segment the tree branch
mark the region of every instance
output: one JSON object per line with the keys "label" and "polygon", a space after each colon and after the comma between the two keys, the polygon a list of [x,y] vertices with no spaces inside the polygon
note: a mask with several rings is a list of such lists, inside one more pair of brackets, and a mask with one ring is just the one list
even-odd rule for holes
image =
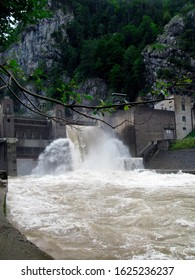
{"label": "tree branch", "polygon": [[[114,129],[120,126],[124,123],[131,121],[125,120],[118,124],[114,126],[110,124],[102,118],[90,115],[82,111],[81,109],[85,109],[89,112],[91,111],[102,112],[111,109],[118,109],[124,107],[130,107],[149,104],[155,103],[161,101],[168,100],[172,100],[175,98],[165,98],[165,96],[162,98],[158,98],[154,100],[131,102],[115,103],[113,104],[91,105],[75,104],[77,103],[69,104],[64,103],[56,99],[37,94],[23,87],[20,83],[10,71],[6,69],[5,65],[0,64],[0,70],[3,76],[7,77],[7,82],[1,75],[0,78],[4,85],[0,87],[0,89],[8,89],[11,93],[21,104],[34,113],[49,119],[53,119],[55,121],[60,121],[58,120],[64,121],[68,124],[73,125],[78,124],[79,120],[79,116],[76,121],[66,119],[54,116],[49,115],[44,112],[37,107],[31,99],[30,97],[36,98],[42,100],[63,106],[64,108],[69,109],[73,112],[77,113],[81,118],[81,116],[96,122],[100,122]],[[179,80],[174,81],[171,85],[167,86],[166,89],[168,91],[180,85],[182,86],[187,85],[192,85],[185,82],[188,81],[184,78]],[[17,89],[19,89],[30,104],[32,106],[29,106],[23,102],[13,90],[10,86],[14,83],[16,85]],[[192,92],[192,90],[189,91]]]}
{"label": "tree branch", "polygon": [[100,111],[106,109],[111,109],[111,108],[115,109],[127,106],[132,106],[143,105],[157,102],[163,100],[155,100],[136,102],[127,102],[108,105],[104,105],[90,106],[78,104],[65,104],[59,100],[44,96],[34,93],[30,91],[23,87],[11,73],[2,65],[0,65],[0,68],[5,72],[8,77],[9,78],[13,80],[13,81],[16,85],[21,91],[26,93],[36,98],[40,99],[57,104],[64,106],[64,107],[72,110],[76,108],[86,109],[91,110],[98,110]]}

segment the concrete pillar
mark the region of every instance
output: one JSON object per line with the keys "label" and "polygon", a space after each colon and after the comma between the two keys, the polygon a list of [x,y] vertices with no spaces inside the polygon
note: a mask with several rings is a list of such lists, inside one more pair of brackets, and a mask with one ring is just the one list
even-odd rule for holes
{"label": "concrete pillar", "polygon": [[0,170],[5,170],[8,174],[10,176],[17,176],[17,172],[16,155],[16,142],[17,142],[15,138],[2,138],[4,139],[0,139]]}
{"label": "concrete pillar", "polygon": [[7,159],[8,165],[7,169],[9,177],[10,176],[17,176],[17,168],[16,151],[16,146],[17,140],[14,138],[7,138]]}
{"label": "concrete pillar", "polygon": [[0,188],[3,187],[7,187],[7,178],[8,180],[7,172],[4,170],[0,170]]}
{"label": "concrete pillar", "polygon": [[53,115],[57,117],[55,121],[53,120],[52,119],[51,128],[51,138],[54,139],[62,138],[66,138],[66,130],[65,115],[65,111],[63,106],[59,105],[56,105],[54,106]]}
{"label": "concrete pillar", "polygon": [[6,170],[9,176],[16,176],[17,174],[16,159],[16,140],[14,137],[14,109],[13,100],[8,97],[5,97],[5,98],[1,100],[0,109],[0,169]]}
{"label": "concrete pillar", "polygon": [[6,139],[4,138],[0,138],[0,170],[7,170],[7,148]]}

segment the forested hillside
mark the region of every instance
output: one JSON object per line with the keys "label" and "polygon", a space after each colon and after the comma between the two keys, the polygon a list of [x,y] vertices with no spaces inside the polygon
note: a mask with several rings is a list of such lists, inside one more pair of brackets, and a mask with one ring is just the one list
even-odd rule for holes
{"label": "forested hillside", "polygon": [[[142,53],[146,46],[154,43],[158,35],[162,33],[164,27],[175,15],[179,14],[185,17],[189,11],[195,9],[195,0],[101,0],[97,1],[91,0],[52,0],[48,1],[49,5],[47,9],[40,10],[40,5],[33,9],[36,2],[44,4],[46,1],[36,1],[30,0],[31,6],[25,8],[22,16],[19,12],[22,7],[20,6],[23,1],[15,1],[15,9],[19,9],[15,16],[19,22],[18,27],[11,30],[10,25],[1,19],[1,28],[4,28],[4,33],[1,32],[1,48],[9,48],[9,42],[13,42],[25,27],[33,24],[42,18],[47,17],[51,17],[57,10],[61,9],[65,14],[69,13],[73,15],[73,19],[66,26],[61,25],[57,31],[53,32],[52,37],[53,38],[52,47],[53,64],[50,68],[46,67],[43,62],[36,71],[36,75],[43,78],[42,84],[44,85],[46,77],[50,77],[49,82],[50,89],[62,85],[62,76],[65,75],[73,80],[77,84],[89,78],[101,78],[108,84],[109,92],[120,92],[128,95],[128,101],[133,101],[139,94],[147,94],[145,66]],[[182,50],[189,52],[191,57],[195,59],[195,35],[194,31],[195,27],[191,22],[187,22],[186,27],[181,36],[181,42],[180,46]],[[60,98],[61,90],[56,91],[52,90],[55,97]],[[4,8],[9,5],[11,1],[3,1]],[[12,13],[7,8],[7,16]],[[3,36],[6,32],[12,36]]]}

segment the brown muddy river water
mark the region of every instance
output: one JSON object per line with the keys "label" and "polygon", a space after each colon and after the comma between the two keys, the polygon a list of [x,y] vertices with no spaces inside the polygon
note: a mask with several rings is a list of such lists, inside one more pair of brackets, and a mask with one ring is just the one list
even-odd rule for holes
{"label": "brown muddy river water", "polygon": [[[109,142],[103,151],[104,159],[102,162],[98,148],[92,152],[88,151],[88,157],[80,165],[78,157],[72,157],[72,146],[67,152],[67,140],[62,139],[54,142],[39,160],[37,169],[30,175],[9,179],[7,203],[8,207],[8,219],[33,242],[56,259],[83,260],[89,259],[98,260],[112,259],[125,260],[129,259],[140,260],[150,259],[159,260],[191,260],[195,259],[195,176],[179,172],[178,174],[160,174],[139,168],[124,170],[122,158],[130,157],[125,149],[116,140]],[[111,146],[111,161],[105,151],[109,150]],[[66,163],[72,158],[71,167]],[[60,163],[60,169],[56,163]]]}
{"label": "brown muddy river water", "polygon": [[9,208],[9,219],[33,242],[57,259],[195,259],[195,176],[187,174],[159,174],[149,171],[109,171],[105,172],[77,171],[65,175],[36,177],[32,176],[21,177],[9,180],[8,204]]}

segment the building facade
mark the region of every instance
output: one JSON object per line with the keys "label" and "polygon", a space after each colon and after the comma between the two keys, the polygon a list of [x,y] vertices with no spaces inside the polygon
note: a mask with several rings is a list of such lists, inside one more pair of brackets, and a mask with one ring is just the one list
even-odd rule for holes
{"label": "building facade", "polygon": [[40,154],[51,141],[58,138],[66,138],[66,126],[65,121],[59,119],[65,119],[64,107],[59,105],[55,105],[51,113],[52,117],[57,117],[55,122],[53,118],[49,120],[46,118],[28,117],[19,117],[14,114],[14,107],[13,100],[9,98],[3,98],[0,103],[0,169],[7,170],[9,175],[15,176],[17,173],[17,161],[21,161],[23,159],[36,160]]}
{"label": "building facade", "polygon": [[168,96],[168,100],[164,100],[155,104],[154,109],[158,110],[169,111],[173,111],[175,115],[176,134],[176,138],[178,139],[182,139],[188,135],[191,131],[195,129],[195,115],[194,113],[195,111],[193,98],[189,96],[176,95],[176,94],[169,97]]}

